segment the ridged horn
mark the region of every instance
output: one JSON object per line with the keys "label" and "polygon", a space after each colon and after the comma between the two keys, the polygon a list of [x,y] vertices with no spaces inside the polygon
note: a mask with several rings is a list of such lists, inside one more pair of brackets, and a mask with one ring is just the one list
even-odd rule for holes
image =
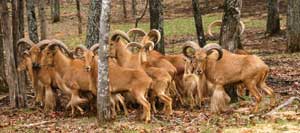
{"label": "ridged horn", "polygon": [[59,46],[61,48],[67,53],[69,57],[73,58],[73,56],[71,52],[65,44],[61,41],[56,39],[52,39],[52,42],[47,46],[50,48],[55,46]]}
{"label": "ridged horn", "polygon": [[97,49],[99,49],[100,44],[98,43],[94,44],[91,48],[90,46],[90,50],[94,52],[95,53]]}
{"label": "ridged horn", "polygon": [[18,50],[20,46],[25,45],[30,46],[30,48],[34,45],[36,44],[29,39],[25,38],[22,38],[18,40],[17,44]]}
{"label": "ridged horn", "polygon": [[245,30],[245,25],[242,20],[241,22],[240,20],[239,24],[240,28],[240,35],[242,35]]}
{"label": "ridged horn", "polygon": [[154,44],[157,44],[161,39],[161,34],[159,30],[155,29],[151,29],[147,35],[148,36],[150,40],[154,42]]}
{"label": "ridged horn", "polygon": [[214,35],[212,33],[212,28],[216,26],[221,26],[222,22],[222,20],[217,20],[213,21],[213,22],[209,24],[207,32],[208,36],[212,38]]}
{"label": "ridged horn", "polygon": [[131,42],[130,38],[128,37],[130,36],[126,35],[128,34],[120,30],[115,30],[114,32],[113,30],[112,36],[111,34],[110,40],[115,41],[117,41],[118,38],[121,37],[127,41],[127,42]]}
{"label": "ridged horn", "polygon": [[199,45],[196,43],[192,41],[187,41],[183,47],[183,51],[182,51],[185,56],[189,58],[193,58],[193,57],[189,55],[187,50],[190,48],[195,49],[193,50],[197,50],[200,49]]}
{"label": "ridged horn", "polygon": [[145,43],[144,46],[146,48],[150,51],[154,49],[155,45],[154,42],[150,41],[149,41]]}
{"label": "ridged horn", "polygon": [[36,44],[36,46],[40,48],[41,50],[45,48],[47,46],[53,41],[47,39],[45,40],[43,40]]}
{"label": "ridged horn", "polygon": [[143,45],[137,42],[131,42],[127,44],[126,47],[127,48],[132,47],[136,47],[140,49],[143,48]]}
{"label": "ridged horn", "polygon": [[78,55],[79,50],[85,51],[84,52],[88,50],[85,46],[81,44],[82,45],[80,45],[76,47],[75,46],[74,53],[74,54],[78,56],[79,54]]}
{"label": "ridged horn", "polygon": [[209,54],[211,51],[212,50],[217,50],[217,51],[219,54],[219,56],[217,60],[219,60],[223,57],[223,53],[222,48],[219,44],[215,43],[211,43],[206,45],[202,48]]}
{"label": "ridged horn", "polygon": [[127,32],[128,37],[129,36],[130,36],[134,34],[136,34],[143,37],[144,36],[148,35],[147,34],[143,29],[139,28],[133,28],[131,29]]}

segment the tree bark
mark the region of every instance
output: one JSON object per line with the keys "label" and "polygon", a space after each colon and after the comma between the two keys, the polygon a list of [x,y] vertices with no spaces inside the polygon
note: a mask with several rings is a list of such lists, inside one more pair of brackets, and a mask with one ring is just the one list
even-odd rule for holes
{"label": "tree bark", "polygon": [[200,47],[202,47],[206,45],[206,42],[204,32],[202,21],[201,13],[200,9],[199,2],[198,0],[192,0],[193,11],[195,24],[197,33],[198,44],[199,42]]}
{"label": "tree bark", "polygon": [[124,18],[127,18],[127,12],[126,5],[126,1],[124,0],[122,0],[123,12]]}
{"label": "tree bark", "polygon": [[291,52],[300,52],[300,17],[300,1],[298,0],[289,0],[288,3],[288,7],[287,24],[287,29],[288,47],[288,51]]}
{"label": "tree bark", "polygon": [[5,59],[3,45],[3,36],[2,25],[2,21],[0,18],[0,95],[2,91],[3,92],[8,92],[8,86],[5,78],[5,74],[4,59]]}
{"label": "tree bark", "polygon": [[1,16],[2,24],[1,26],[3,31],[3,47],[5,55],[5,61],[4,59],[5,68],[6,82],[8,83],[10,99],[10,106],[14,108],[15,107],[19,107],[23,105],[24,102],[25,104],[25,98],[21,95],[19,90],[17,73],[16,68],[14,53],[13,44],[12,39],[13,41],[10,22],[9,15],[9,11],[7,5],[7,0],[2,0],[0,1],[1,3],[0,12],[2,13]]}
{"label": "tree bark", "polygon": [[279,11],[279,7],[278,0],[267,0],[268,6],[268,13],[266,29],[266,33],[271,34],[269,35],[275,34],[280,32],[280,26]]}
{"label": "tree bark", "polygon": [[[240,31],[239,24],[241,12],[242,4],[242,0],[225,0],[224,7],[224,12],[225,12],[223,17],[221,29],[220,42],[219,42],[222,47],[232,52],[236,49],[242,49],[242,47],[240,37]],[[226,85],[225,88],[226,92],[228,93],[231,98],[231,102],[237,102],[238,98],[235,87],[237,87],[233,84],[229,84],[231,85]]]}
{"label": "tree bark", "polygon": [[47,38],[47,24],[46,20],[45,5],[45,0],[40,0],[38,1],[39,3],[39,8],[38,12],[39,11],[40,27],[41,40],[43,40]]}
{"label": "tree bark", "polygon": [[51,13],[52,21],[53,23],[61,21],[60,20],[60,0],[51,0],[50,4],[51,2]]}
{"label": "tree bark", "polygon": [[80,4],[80,0],[76,0],[77,15],[78,19],[78,33],[81,34],[82,34],[82,24],[81,13]]}
{"label": "tree bark", "polygon": [[19,18],[18,16],[19,20],[19,37],[22,38],[24,37],[24,0],[18,0],[18,14]]}
{"label": "tree bark", "polygon": [[224,7],[224,12],[225,12],[223,17],[221,29],[220,42],[219,42],[222,47],[232,52],[233,51],[238,48],[241,49],[242,49],[242,47],[240,37],[240,31],[239,24],[241,12],[242,2],[242,0],[225,0]]}
{"label": "tree bark", "polygon": [[37,28],[37,22],[36,18],[35,9],[34,0],[27,0],[26,6],[27,10],[27,14],[28,26],[29,37],[34,43],[38,43],[39,41],[38,33]]}
{"label": "tree bark", "polygon": [[88,48],[95,44],[99,42],[99,27],[101,11],[101,1],[103,0],[92,0],[90,4],[89,10],[89,14],[87,28],[86,37],[86,41],[85,43]]}
{"label": "tree bark", "polygon": [[135,18],[137,14],[136,7],[137,3],[136,0],[132,0],[131,6],[132,8],[132,17]]}
{"label": "tree bark", "polygon": [[158,29],[160,31],[161,35],[161,39],[159,43],[155,46],[155,50],[159,51],[160,53],[165,54],[164,45],[164,36],[163,19],[164,21],[163,12],[163,8],[162,1],[160,0],[150,0],[149,3],[150,20],[150,29]]}
{"label": "tree bark", "polygon": [[97,114],[98,122],[101,126],[101,123],[105,122],[110,119],[111,115],[110,108],[110,94],[109,90],[108,61],[108,51],[109,41],[110,21],[111,0],[102,0],[102,5],[100,27],[100,32],[99,36],[100,36],[99,44],[101,44],[101,45],[98,52],[99,58],[98,63],[99,61],[98,70],[98,82],[97,101]]}
{"label": "tree bark", "polygon": [[[20,56],[21,58],[21,54],[19,51],[17,45],[17,41],[22,37],[20,36],[24,34],[25,33],[21,33],[20,28],[20,20],[19,10],[22,8],[18,7],[19,5],[19,1],[17,0],[13,0],[11,1],[12,9],[12,28],[13,46],[13,52],[15,59],[15,64],[17,64],[21,61]],[[18,106],[20,107],[24,107],[26,106],[25,104],[26,98],[25,94],[26,86],[26,76],[25,72],[19,72],[21,73],[17,73],[18,84],[18,88],[15,89],[19,92],[16,92],[22,96],[20,97],[25,99],[20,101]],[[17,69],[16,67],[15,69]]]}

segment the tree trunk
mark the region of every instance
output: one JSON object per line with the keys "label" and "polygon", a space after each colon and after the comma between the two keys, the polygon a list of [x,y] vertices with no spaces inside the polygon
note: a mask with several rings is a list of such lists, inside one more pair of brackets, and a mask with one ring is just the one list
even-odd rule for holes
{"label": "tree trunk", "polygon": [[3,33],[1,25],[2,27],[2,21],[0,18],[0,95],[2,91],[3,92],[5,93],[8,92],[8,86],[6,82],[5,75],[4,59],[5,59],[4,55],[3,42]]}
{"label": "tree trunk", "polygon": [[132,7],[131,5],[132,9],[132,17],[135,18],[137,14],[136,7],[137,4],[136,0],[132,0],[132,5],[131,3]]}
{"label": "tree trunk", "polygon": [[51,0],[51,13],[52,21],[53,23],[61,21],[60,20],[60,0]]}
{"label": "tree trunk", "polygon": [[163,20],[164,20],[163,13],[163,8],[162,1],[160,0],[150,0],[149,3],[150,20],[150,29],[158,29],[160,31],[161,35],[161,39],[159,43],[155,46],[155,50],[159,51],[160,53],[165,54],[164,45],[164,37]]}
{"label": "tree trunk", "polygon": [[287,29],[288,47],[288,51],[291,52],[300,52],[300,17],[300,1],[298,0],[289,0],[288,3],[288,7],[287,24]]}
{"label": "tree trunk", "polygon": [[80,4],[80,0],[76,0],[77,15],[78,19],[78,30],[79,34],[82,34],[82,24],[81,13]]}
{"label": "tree trunk", "polygon": [[95,44],[99,42],[99,26],[101,11],[101,0],[93,0],[90,2],[89,13],[88,22],[87,26],[86,39],[86,43],[85,43],[88,48]]}
{"label": "tree trunk", "polygon": [[203,27],[201,13],[200,9],[199,2],[198,0],[192,0],[193,10],[194,18],[197,34],[198,44],[199,42],[200,47],[204,47],[202,46],[206,45],[206,43]]}
{"label": "tree trunk", "polygon": [[224,12],[225,12],[223,17],[221,29],[220,42],[219,42],[222,47],[232,52],[233,51],[238,48],[242,49],[242,47],[240,37],[240,30],[239,25],[241,10],[242,4],[242,0],[225,0],[224,7]]}
{"label": "tree trunk", "polygon": [[38,43],[39,41],[38,33],[37,28],[37,23],[35,11],[35,7],[34,2],[36,0],[27,0],[26,6],[27,10],[28,27],[29,36],[31,40],[35,43]]}
{"label": "tree trunk", "polygon": [[205,7],[208,8],[209,8],[209,0],[205,0]]}
{"label": "tree trunk", "polygon": [[24,37],[24,0],[18,0],[18,12],[19,18],[18,16],[19,20],[19,37],[22,38]]}
{"label": "tree trunk", "polygon": [[[236,49],[242,49],[242,47],[240,37],[240,31],[239,24],[241,11],[242,5],[242,0],[225,0],[224,7],[224,12],[225,12],[223,17],[221,29],[220,42],[219,42],[222,47],[232,52]],[[229,95],[231,98],[231,102],[236,102],[238,98],[234,84],[230,84],[225,86],[226,91]]]}
{"label": "tree trunk", "polygon": [[9,16],[9,11],[7,5],[7,0],[2,0],[0,1],[1,3],[0,12],[2,13],[1,16],[2,24],[1,26],[3,31],[3,49],[5,53],[5,61],[4,59],[5,68],[6,82],[8,83],[10,100],[10,106],[13,107],[19,107],[23,105],[24,102],[25,104],[25,98],[21,95],[19,90],[17,73],[16,68],[14,53],[13,44],[12,39],[13,41],[12,35]]}
{"label": "tree trunk", "polygon": [[278,0],[267,0],[268,4],[268,13],[266,29],[266,33],[271,34],[269,35],[275,34],[280,32],[280,24],[279,13],[279,9]]}
{"label": "tree trunk", "polygon": [[[25,33],[21,33],[20,28],[21,27],[19,21],[20,23],[20,16],[18,13],[21,8],[17,6],[19,6],[19,1],[17,0],[13,0],[11,1],[12,7],[12,28],[13,46],[13,52],[15,59],[15,64],[17,64],[21,61],[20,56],[21,58],[21,54],[19,51],[17,45],[17,41],[22,37],[20,36],[24,34]],[[16,90],[20,92],[16,92],[21,95],[22,99],[23,98],[25,99],[20,101],[18,106],[20,107],[24,107],[26,106],[25,104],[26,98],[25,94],[26,86],[26,76],[25,72],[19,72],[17,73],[18,83],[18,87]],[[16,67],[15,69],[17,69]]]}
{"label": "tree trunk", "polygon": [[127,12],[126,5],[126,1],[124,0],[122,0],[123,12],[124,18],[127,18]]}
{"label": "tree trunk", "polygon": [[37,1],[39,2],[39,14],[40,24],[40,28],[41,40],[43,40],[47,38],[47,24],[46,20],[45,5],[45,0],[41,0]]}
{"label": "tree trunk", "polygon": [[109,41],[110,21],[111,0],[102,0],[101,20],[100,23],[100,32],[99,36],[100,36],[99,42],[101,45],[98,52],[99,57],[98,74],[98,82],[97,103],[97,113],[98,123],[100,124],[107,121],[108,119],[109,121],[111,116],[110,107],[110,98],[108,74],[108,51]]}

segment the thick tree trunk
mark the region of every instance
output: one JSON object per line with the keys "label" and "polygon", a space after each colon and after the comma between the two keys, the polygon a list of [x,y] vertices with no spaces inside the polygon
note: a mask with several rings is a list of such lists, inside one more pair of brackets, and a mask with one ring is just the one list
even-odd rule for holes
{"label": "thick tree trunk", "polygon": [[135,18],[137,14],[136,7],[137,3],[136,0],[132,0],[131,6],[132,10],[132,17]]}
{"label": "thick tree trunk", "polygon": [[160,53],[165,54],[164,45],[164,36],[163,19],[164,21],[163,12],[163,8],[162,1],[160,0],[149,0],[149,4],[150,20],[150,29],[158,29],[160,31],[161,35],[161,39],[159,43],[155,46],[155,50],[159,51]]}
{"label": "thick tree trunk", "polygon": [[275,34],[280,32],[280,24],[279,13],[279,9],[278,0],[267,0],[268,6],[268,13],[266,29],[266,33],[271,34],[269,35]]}
{"label": "thick tree trunk", "polygon": [[289,0],[288,3],[288,7],[287,24],[287,29],[288,47],[288,51],[291,52],[300,52],[300,17],[300,1],[298,0]]}
{"label": "thick tree trunk", "polygon": [[86,41],[85,43],[88,48],[95,44],[99,42],[99,26],[101,11],[101,0],[91,0],[89,10],[89,14],[87,28],[86,37]]}
{"label": "thick tree trunk", "polygon": [[10,103],[11,107],[20,107],[23,105],[25,105],[25,98],[20,94],[20,90],[19,90],[17,73],[16,68],[14,53],[13,44],[12,39],[13,41],[12,35],[9,15],[9,11],[7,5],[7,0],[1,0],[0,3],[1,7],[0,8],[2,24],[1,26],[3,31],[3,41],[4,46],[3,47],[5,54],[5,61],[4,59],[5,68],[6,82],[8,83],[10,99]]}
{"label": "thick tree trunk", "polygon": [[80,4],[80,0],[76,0],[77,15],[78,19],[78,33],[81,34],[82,34],[82,24],[81,13]]}
{"label": "thick tree trunk", "polygon": [[98,123],[100,124],[108,120],[110,120],[111,115],[110,108],[110,94],[109,90],[108,61],[108,51],[109,41],[110,21],[111,0],[102,0],[101,20],[100,23],[100,32],[99,37],[100,35],[99,44],[102,44],[101,45],[98,52],[99,58],[98,63],[99,61],[98,70],[98,83],[97,102],[97,113]]}
{"label": "thick tree trunk", "polygon": [[242,0],[225,0],[224,7],[224,12],[225,12],[223,17],[221,29],[220,42],[219,42],[222,47],[230,51],[233,51],[238,48],[242,48],[240,37],[240,31],[239,24],[241,12],[242,2]]}
{"label": "thick tree trunk", "polygon": [[1,28],[2,24],[2,20],[0,18],[0,95],[2,91],[3,92],[6,92],[4,93],[8,92],[8,86],[6,82],[5,75],[4,58],[5,60],[3,45],[3,37],[2,26]]}
{"label": "thick tree trunk", "polygon": [[[220,42],[219,42],[222,47],[232,52],[236,49],[242,49],[242,47],[240,37],[240,31],[239,24],[241,12],[242,4],[242,0],[225,0],[224,7],[224,12],[225,12],[223,17],[221,29]],[[230,84],[225,86],[226,92],[228,93],[231,98],[231,102],[236,102],[238,99],[236,91],[234,84]]]}
{"label": "thick tree trunk", "polygon": [[19,20],[19,37],[22,38],[24,37],[24,0],[18,0],[18,14],[19,18],[18,16]]}
{"label": "thick tree trunk", "polygon": [[34,43],[38,43],[39,41],[38,33],[37,28],[37,23],[35,11],[35,6],[34,4],[35,0],[27,0],[26,6],[27,10],[28,27],[29,37]]}
{"label": "thick tree trunk", "polygon": [[[13,51],[15,59],[15,64],[17,64],[21,61],[20,56],[21,58],[21,54],[19,51],[17,47],[17,41],[22,37],[20,36],[24,34],[23,32],[22,34],[20,30],[19,32],[21,26],[20,25],[19,10],[22,8],[18,7],[19,5],[19,1],[17,0],[13,0],[11,1],[12,5],[12,27],[13,45]],[[17,73],[18,81],[18,87],[17,91],[19,91],[18,94],[23,95],[20,97],[22,97],[25,99],[20,101],[18,106],[21,107],[25,107],[26,95],[25,97],[26,83],[26,76],[25,72],[20,72],[22,73]]]}
{"label": "thick tree trunk", "polygon": [[40,30],[41,40],[43,40],[47,38],[47,24],[46,20],[45,5],[45,0],[41,0],[37,1],[39,2],[39,11],[38,9],[39,13],[40,25]]}
{"label": "thick tree trunk", "polygon": [[51,13],[52,21],[53,23],[61,21],[60,20],[60,0],[51,0]]}
{"label": "thick tree trunk", "polygon": [[192,0],[193,10],[195,24],[197,33],[197,37],[199,45],[202,47],[207,44],[206,43],[204,32],[202,21],[201,13],[200,9],[199,2],[198,0]]}
{"label": "thick tree trunk", "polygon": [[124,18],[127,18],[127,12],[126,5],[126,1],[124,0],[122,0],[123,12]]}

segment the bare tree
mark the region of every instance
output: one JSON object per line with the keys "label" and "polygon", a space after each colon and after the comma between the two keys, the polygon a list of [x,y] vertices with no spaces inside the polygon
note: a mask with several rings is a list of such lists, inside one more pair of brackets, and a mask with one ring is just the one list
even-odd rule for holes
{"label": "bare tree", "polygon": [[3,46],[3,33],[1,25],[2,26],[1,18],[0,20],[0,93],[3,92],[8,92],[8,86],[5,78],[5,74],[4,59],[5,59]]}
{"label": "bare tree", "polygon": [[[21,5],[17,3],[21,2],[17,0],[13,0],[11,1],[12,9],[12,28],[13,46],[13,52],[15,59],[15,63],[17,64],[21,61],[20,56],[21,58],[21,53],[19,53],[17,45],[17,41],[22,37],[20,36],[25,34],[20,32],[20,27],[24,27],[22,26],[24,25],[20,26],[20,20],[22,17],[20,19],[19,11],[23,7],[17,7]],[[17,73],[18,84],[18,88],[15,89],[20,92],[17,93],[24,95],[22,97],[25,99],[26,99],[25,92],[24,92],[26,89],[26,77],[25,72],[20,72],[22,73]],[[18,106],[23,107],[25,107],[25,102],[20,102]],[[22,101],[26,101],[27,100],[22,100]]]}
{"label": "bare tree", "polygon": [[269,35],[275,34],[280,32],[280,26],[279,9],[278,0],[267,0],[268,6],[268,13],[266,29],[266,33],[271,34]]}
{"label": "bare tree", "polygon": [[101,0],[91,0],[89,10],[88,22],[87,27],[86,37],[86,41],[85,43],[87,47],[91,47],[94,43],[95,44],[99,42],[99,26],[101,11]]}
{"label": "bare tree", "polygon": [[41,40],[43,40],[47,38],[47,24],[46,20],[45,5],[45,0],[40,0],[38,1],[39,11],[38,9],[39,13],[40,25],[40,30]]}
{"label": "bare tree", "polygon": [[27,12],[28,28],[29,36],[32,41],[36,43],[40,42],[39,41],[39,39],[37,29],[37,22],[36,18],[34,0],[27,0],[26,4]]}
{"label": "bare tree", "polygon": [[50,1],[51,9],[51,15],[52,21],[53,23],[61,21],[60,20],[60,0],[52,0]]}
{"label": "bare tree", "polygon": [[242,0],[225,0],[224,7],[224,14],[222,22],[220,40],[220,42],[219,42],[222,47],[230,51],[232,51],[238,48],[242,49],[242,47],[240,37],[240,30],[239,26],[242,3]]}
{"label": "bare tree", "polygon": [[82,34],[82,24],[81,13],[80,4],[80,0],[76,0],[77,15],[78,19],[78,30],[79,34]]}
{"label": "bare tree", "polygon": [[100,32],[99,37],[100,35],[99,44],[102,44],[101,45],[98,52],[99,58],[98,63],[99,61],[98,70],[98,81],[97,104],[97,114],[98,122],[99,124],[104,122],[110,119],[111,114],[110,109],[110,94],[109,90],[108,61],[108,51],[109,41],[110,21],[111,0],[102,0],[102,6],[100,24]]}
{"label": "bare tree", "polygon": [[146,0],[145,6],[143,11],[140,16],[138,16],[136,15],[135,21],[136,19],[135,24],[135,28],[139,27],[138,26],[138,22],[139,23],[141,19],[142,21],[142,19],[146,13],[148,7],[149,1],[150,0]]}
{"label": "bare tree", "polygon": [[164,36],[163,19],[164,21],[163,12],[163,8],[162,1],[160,0],[150,0],[149,3],[150,20],[150,29],[158,29],[160,31],[161,35],[161,39],[159,43],[155,46],[155,50],[159,51],[160,53],[165,54],[164,45]]}
{"label": "bare tree", "polygon": [[8,6],[7,5],[7,0],[1,0],[0,2],[1,8],[0,6],[1,18],[1,27],[4,32],[3,33],[3,50],[5,53],[5,58],[4,62],[5,68],[5,73],[6,81],[8,85],[9,88],[10,102],[11,107],[20,107],[23,105],[25,105],[25,99],[19,90],[17,73],[16,68],[14,53],[13,44],[12,39],[13,41],[12,34],[11,30],[12,32],[11,26],[9,22],[10,22]]}
{"label": "bare tree", "polygon": [[298,0],[289,0],[288,3],[288,7],[287,24],[287,29],[288,47],[288,51],[291,52],[300,52],[300,17],[300,1]]}
{"label": "bare tree", "polygon": [[[220,42],[219,42],[222,47],[232,52],[237,49],[242,49],[242,47],[240,37],[240,30],[239,26],[242,3],[242,0],[225,0],[224,7],[224,13],[223,20],[221,28]],[[234,88],[237,86],[233,85],[235,84],[225,85],[226,92],[230,95],[231,99],[232,102],[236,102],[238,99],[237,93],[236,92]]]}
{"label": "bare tree", "polygon": [[24,37],[24,0],[18,0],[18,12],[19,18],[18,16],[19,20],[19,35],[20,33],[19,37],[22,38]]}
{"label": "bare tree", "polygon": [[192,0],[193,10],[195,24],[197,33],[197,37],[199,45],[202,47],[206,44],[206,43],[203,27],[201,13],[200,9],[199,2],[198,0]]}
{"label": "bare tree", "polygon": [[127,11],[126,6],[126,2],[127,1],[123,0],[122,1],[123,10],[124,18],[127,18]]}
{"label": "bare tree", "polygon": [[132,13],[132,17],[135,18],[137,13],[136,7],[137,3],[136,0],[132,0],[131,5]]}

